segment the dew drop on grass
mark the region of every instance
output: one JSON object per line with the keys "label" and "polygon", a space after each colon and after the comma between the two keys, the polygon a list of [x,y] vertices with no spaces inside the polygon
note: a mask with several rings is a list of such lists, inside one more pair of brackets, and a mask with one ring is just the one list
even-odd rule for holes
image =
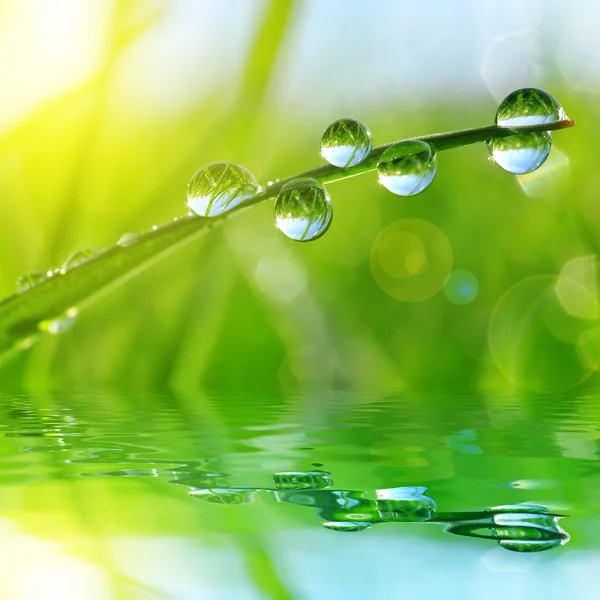
{"label": "dew drop on grass", "polygon": [[121,236],[117,242],[117,246],[118,245],[122,247],[126,247],[130,246],[136,242],[139,238],[139,234],[133,233],[126,233]]}
{"label": "dew drop on grass", "polygon": [[326,161],[334,166],[344,168],[354,166],[360,163],[369,155],[373,146],[371,132],[364,123],[354,119],[341,119],[332,123],[324,132],[321,142],[321,154]]}
{"label": "dew drop on grass", "polygon": [[566,113],[560,104],[551,94],[536,88],[523,88],[510,93],[501,103],[496,113],[496,124],[501,127],[510,127],[534,125],[559,121],[568,120]]}
{"label": "dew drop on grass", "polygon": [[488,148],[496,164],[509,173],[520,175],[530,173],[542,166],[551,151],[552,139],[549,131],[522,133],[505,137],[492,138],[488,143]]}
{"label": "dew drop on grass", "polygon": [[77,251],[70,255],[60,268],[60,273],[63,274],[67,272],[68,270],[90,260],[98,253],[94,250],[88,249],[83,250]]}
{"label": "dew drop on grass", "polygon": [[275,218],[278,229],[291,239],[304,242],[316,240],[326,232],[331,224],[333,213],[333,207],[328,193],[324,187],[318,184],[316,180],[308,178],[302,178],[290,182],[284,186],[279,194],[275,203]]}
{"label": "dew drop on grass", "polygon": [[437,162],[435,153],[428,143],[418,140],[409,140],[395,144],[384,152],[377,166],[379,181],[385,188],[395,194],[403,196],[412,196],[421,193],[430,186],[436,174]]}
{"label": "dew drop on grass", "polygon": [[363,531],[370,528],[373,524],[369,522],[362,522],[358,521],[354,522],[343,522],[330,521],[322,523],[325,528],[336,531],[348,532],[352,532]]}
{"label": "dew drop on grass", "polygon": [[212,217],[229,211],[260,191],[260,186],[252,173],[242,166],[229,162],[213,162],[199,169],[190,180],[187,190],[187,200],[188,206],[195,214],[205,217]]}
{"label": "dew drop on grass", "polygon": [[33,287],[41,282],[46,279],[46,274],[37,272],[31,272],[23,275],[19,277],[16,281],[15,285],[15,289],[16,293],[21,293]]}
{"label": "dew drop on grass", "polygon": [[232,505],[248,504],[253,502],[255,490],[239,488],[211,488],[209,489],[198,489],[190,491],[190,496],[208,502],[215,504]]}

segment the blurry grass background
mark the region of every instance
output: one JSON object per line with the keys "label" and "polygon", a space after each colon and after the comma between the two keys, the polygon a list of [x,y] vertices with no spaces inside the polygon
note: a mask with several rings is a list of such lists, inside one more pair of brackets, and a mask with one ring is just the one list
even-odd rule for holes
{"label": "blurry grass background", "polygon": [[[598,158],[600,54],[593,24],[600,22],[600,8],[582,0],[562,2],[435,2],[423,8],[407,2],[239,2],[147,1],[5,0],[0,13],[0,297],[11,294],[19,274],[60,265],[73,250],[110,246],[125,232],[143,230],[185,212],[185,186],[195,170],[209,161],[230,160],[246,165],[262,183],[319,165],[319,139],[328,123],[345,115],[366,121],[377,144],[406,137],[492,123],[497,103],[512,89],[532,84],[554,93],[578,126],[554,136],[558,148],[544,172],[524,184],[491,163],[483,144],[439,155],[437,180],[425,194],[414,198],[397,198],[378,185],[372,173],[331,186],[335,217],[328,235],[313,244],[296,244],[274,229],[271,203],[250,209],[102,299],[81,316],[73,329],[61,336],[48,336],[2,368],[3,386],[77,388],[108,386],[139,390],[168,387],[275,394],[288,390],[333,387],[504,388],[512,386],[571,388],[585,380],[594,382],[600,356],[595,263],[600,225]],[[480,284],[473,302],[457,306],[440,290],[447,271],[438,275],[440,291],[417,302],[404,302],[386,294],[372,277],[371,254],[381,231],[396,220],[410,218],[432,222],[451,244],[453,268],[470,270]],[[577,260],[570,303],[553,295],[556,278],[572,260]],[[424,238],[416,242],[432,270],[438,259]],[[400,247],[391,259],[403,262],[415,248]],[[568,308],[592,302],[584,311]]]}

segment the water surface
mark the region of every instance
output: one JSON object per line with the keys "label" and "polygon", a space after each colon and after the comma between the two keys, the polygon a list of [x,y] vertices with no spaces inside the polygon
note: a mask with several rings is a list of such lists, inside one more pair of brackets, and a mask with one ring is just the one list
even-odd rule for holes
{"label": "water surface", "polygon": [[[373,393],[329,390],[280,398],[198,396],[57,393],[4,395],[0,408],[0,532],[2,536],[0,582],[8,598],[212,598],[393,598],[406,596],[480,599],[593,597],[600,591],[595,574],[600,561],[598,505],[600,493],[598,396],[440,394],[388,391]],[[339,523],[366,524],[361,531],[335,531]],[[561,539],[550,527],[553,515],[569,517],[555,520]],[[503,547],[498,539],[517,538]]]}

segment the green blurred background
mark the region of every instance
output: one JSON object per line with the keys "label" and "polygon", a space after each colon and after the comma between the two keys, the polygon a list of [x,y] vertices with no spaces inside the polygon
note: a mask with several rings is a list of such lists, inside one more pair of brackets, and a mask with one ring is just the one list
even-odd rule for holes
{"label": "green blurred background", "polygon": [[[600,360],[600,333],[595,293],[595,258],[600,217],[597,199],[599,57],[593,32],[600,10],[589,2],[571,2],[567,15],[561,2],[436,3],[424,9],[405,2],[198,2],[182,1],[15,2],[2,2],[0,66],[4,83],[0,100],[0,296],[10,295],[19,274],[60,265],[73,250],[108,246],[126,232],[146,229],[185,212],[185,185],[197,167],[214,160],[231,160],[249,167],[262,183],[319,165],[319,135],[332,120],[344,116],[358,117],[371,127],[376,144],[406,137],[492,123],[498,102],[512,89],[533,84],[557,96],[578,127],[554,135],[556,146],[544,169],[521,181],[491,164],[484,144],[440,154],[436,181],[426,193],[414,198],[394,197],[369,174],[329,186],[335,209],[333,225],[324,239],[308,244],[291,243],[274,228],[271,202],[251,209],[102,298],[65,335],[47,338],[3,368],[4,381],[39,387],[117,386],[139,390],[156,388],[279,391],[330,386],[379,387],[570,388],[594,376]],[[466,304],[442,286],[451,269],[467,270],[478,282],[477,296]],[[391,293],[372,273],[382,266],[402,281],[404,291]],[[383,243],[380,233],[400,219],[409,235]],[[567,300],[554,293],[559,275],[572,260],[579,259],[567,272]],[[420,251],[420,277],[402,268]],[[452,254],[437,247],[439,236],[447,239]]]}

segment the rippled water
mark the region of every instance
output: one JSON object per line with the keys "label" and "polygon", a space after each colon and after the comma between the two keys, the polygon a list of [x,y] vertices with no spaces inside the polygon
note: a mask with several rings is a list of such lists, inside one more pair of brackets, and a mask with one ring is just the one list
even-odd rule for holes
{"label": "rippled water", "polygon": [[421,598],[591,598],[598,593],[600,475],[598,456],[600,429],[600,396],[477,396],[386,392],[374,394],[332,390],[282,398],[100,394],[44,394],[4,396],[0,409],[0,534],[2,538],[0,584],[8,598],[44,598],[392,598],[417,595]]}

